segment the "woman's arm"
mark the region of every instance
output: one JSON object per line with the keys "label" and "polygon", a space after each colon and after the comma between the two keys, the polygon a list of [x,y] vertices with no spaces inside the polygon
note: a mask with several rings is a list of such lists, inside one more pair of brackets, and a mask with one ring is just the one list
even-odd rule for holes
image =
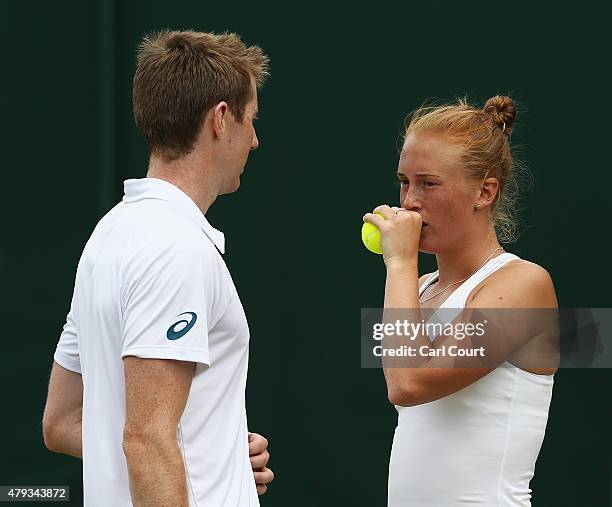
{"label": "woman's arm", "polygon": [[[547,331],[541,327],[537,318],[531,323],[526,317],[528,313],[495,312],[495,309],[523,309],[556,308],[557,304],[552,281],[546,270],[531,262],[518,262],[504,267],[490,277],[458,318],[469,320],[472,309],[487,309],[473,314],[475,319],[486,314],[493,317],[483,338],[467,340],[453,333],[437,337],[433,342],[422,330],[412,334],[409,341],[398,334],[383,338],[383,352],[399,345],[409,345],[417,352],[415,356],[395,357],[383,356],[383,365],[389,400],[394,404],[406,406],[421,404],[447,396],[473,383],[492,371],[513,353],[539,333]],[[366,214],[363,219],[376,225],[381,230],[383,256],[387,269],[383,320],[387,323],[399,318],[415,324],[423,321],[418,292],[418,249],[421,221],[419,213],[379,205],[375,212],[384,215]],[[467,349],[474,344],[489,345],[484,357],[462,357],[458,359],[449,355],[447,347],[452,346]],[[516,326],[513,321],[508,322],[508,317],[521,319],[522,326]]]}
{"label": "woman's arm", "polygon": [[[462,341],[453,335],[435,338],[429,349],[434,351],[423,366],[414,368],[390,368],[385,370],[386,378],[393,383],[394,389],[389,389],[390,401],[396,405],[411,406],[436,400],[457,392],[490,373],[513,353],[541,333],[555,333],[555,311],[544,310],[558,308],[552,280],[545,269],[533,263],[521,262],[501,268],[490,281],[481,288],[465,309],[475,309],[472,322],[488,317],[492,331],[482,337],[478,344],[485,347],[486,358],[478,357],[461,358],[461,364],[466,367],[449,366],[448,352],[438,356],[434,354],[438,350],[448,351],[448,347],[459,344],[459,348],[468,349],[474,341]],[[546,361],[548,356],[533,357],[533,361]],[[481,367],[484,363],[492,367]],[[549,350],[548,355],[555,351]]]}

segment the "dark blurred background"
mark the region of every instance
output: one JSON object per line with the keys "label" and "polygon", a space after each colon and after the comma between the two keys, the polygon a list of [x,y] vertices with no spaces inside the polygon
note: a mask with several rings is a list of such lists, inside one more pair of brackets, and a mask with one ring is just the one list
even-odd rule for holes
{"label": "dark blurred background", "polygon": [[[70,484],[74,506],[82,504],[81,461],[47,451],[42,440],[41,421],[52,357],[69,305],[78,258],[96,222],[123,196],[122,180],[146,175],[147,149],[132,120],[131,89],[137,43],[147,31],[164,28],[238,32],[246,42],[259,44],[271,58],[271,77],[260,94],[259,149],[252,154],[238,193],[218,199],[207,215],[211,223],[226,234],[227,260],[246,310],[252,335],[248,398],[249,428],[268,436],[276,480],[261,503],[266,506],[384,506],[386,499],[387,466],[397,413],[387,400],[382,371],[360,369],[360,308],[382,306],[385,270],[381,259],[365,251],[360,241],[361,215],[381,203],[398,204],[395,172],[404,117],[427,99],[451,100],[466,94],[479,105],[496,93],[510,94],[521,107],[512,139],[533,175],[532,189],[524,191],[523,235],[507,249],[550,270],[561,307],[610,307],[610,242],[604,226],[610,214],[610,48],[606,13],[585,2],[550,7],[526,2],[433,3],[285,4],[95,0],[52,2],[5,2],[2,8],[2,142],[4,191],[0,269],[2,284],[3,351],[0,485]],[[611,506],[611,370],[564,370],[557,372],[547,431],[532,485],[535,507]],[[435,258],[423,254],[421,272],[435,270]]]}

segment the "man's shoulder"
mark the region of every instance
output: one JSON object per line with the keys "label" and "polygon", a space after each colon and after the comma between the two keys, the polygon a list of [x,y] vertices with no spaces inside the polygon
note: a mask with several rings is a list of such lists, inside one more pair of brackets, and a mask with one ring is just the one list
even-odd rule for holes
{"label": "man's shoulder", "polygon": [[196,222],[182,215],[170,204],[160,200],[150,200],[137,203],[132,203],[124,207],[117,219],[119,231],[114,241],[125,243],[120,247],[123,252],[122,256],[125,262],[142,262],[158,264],[202,261],[212,267],[218,263],[223,261],[212,242]]}
{"label": "man's shoulder", "polygon": [[123,209],[121,215],[121,220],[125,223],[134,226],[147,229],[152,229],[169,233],[173,231],[178,231],[182,232],[186,230],[197,232],[200,229],[197,223],[179,212],[179,210],[169,202],[159,199],[148,199],[132,203],[123,203]]}
{"label": "man's shoulder", "polygon": [[202,243],[206,238],[199,224],[179,212],[172,204],[162,200],[152,199],[126,205],[121,216],[122,226],[128,230],[131,235],[142,240],[165,243],[171,242],[178,245],[192,245]]}

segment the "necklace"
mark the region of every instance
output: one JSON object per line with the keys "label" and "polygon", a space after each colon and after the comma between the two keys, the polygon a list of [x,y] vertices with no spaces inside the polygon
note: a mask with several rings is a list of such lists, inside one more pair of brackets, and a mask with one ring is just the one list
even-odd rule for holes
{"label": "necklace", "polygon": [[465,278],[459,281],[450,284],[440,291],[429,297],[425,299],[421,299],[428,287],[423,292],[420,299],[421,304],[433,298],[442,293],[452,286],[464,282],[486,264],[486,263],[492,256],[497,250],[503,250],[503,247],[499,247],[494,250],[491,253],[483,263],[472,273]]}

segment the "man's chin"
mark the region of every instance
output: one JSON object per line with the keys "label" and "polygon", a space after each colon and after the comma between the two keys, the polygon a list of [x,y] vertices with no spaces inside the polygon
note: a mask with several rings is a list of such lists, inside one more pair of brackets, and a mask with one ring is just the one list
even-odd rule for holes
{"label": "man's chin", "polygon": [[236,180],[223,189],[222,190],[219,195],[223,195],[233,193],[237,191],[239,189],[240,185],[240,178],[237,178]]}

